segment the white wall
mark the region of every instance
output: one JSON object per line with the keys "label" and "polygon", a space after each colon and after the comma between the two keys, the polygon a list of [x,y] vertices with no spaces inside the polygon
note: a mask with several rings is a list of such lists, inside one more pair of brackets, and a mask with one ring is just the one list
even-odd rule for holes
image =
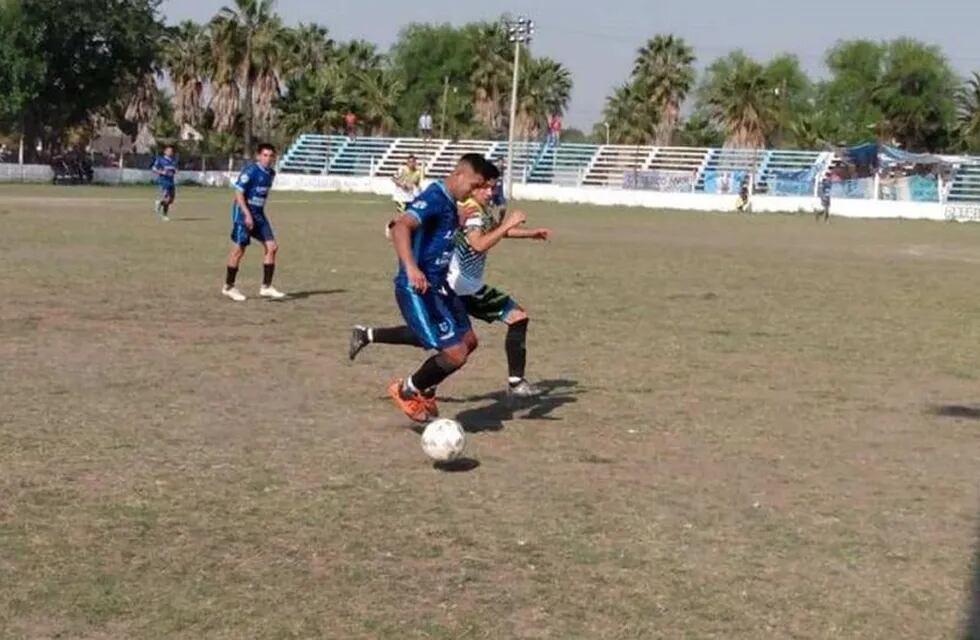
{"label": "white wall", "polygon": [[[648,191],[635,191],[598,187],[575,187],[546,184],[514,184],[515,200],[589,204],[599,206],[622,206],[695,211],[733,212],[737,196],[693,193],[664,193]],[[860,218],[893,218],[970,221],[980,221],[980,205],[966,205],[849,199],[833,199],[831,212],[834,216]],[[389,178],[278,174],[274,188],[281,191],[320,191],[357,193],[390,196],[394,187]],[[820,207],[816,197],[778,197],[757,195],[752,197],[751,210],[755,213],[782,213],[813,212]],[[47,165],[30,165],[0,164],[0,182],[51,182],[52,170]],[[150,170],[99,168],[95,170],[95,182],[102,184],[152,184],[154,176]],[[228,186],[236,174],[220,171],[195,172],[178,173],[178,183],[222,187]]]}

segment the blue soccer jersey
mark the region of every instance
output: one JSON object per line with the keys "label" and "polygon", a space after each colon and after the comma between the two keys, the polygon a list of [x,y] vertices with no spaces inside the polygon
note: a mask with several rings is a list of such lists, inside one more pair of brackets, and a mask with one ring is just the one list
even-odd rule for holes
{"label": "blue soccer jersey", "polygon": [[[264,216],[264,208],[275,177],[275,172],[272,168],[266,169],[257,163],[253,163],[248,165],[243,169],[234,183],[234,189],[243,194],[253,216]],[[240,213],[237,202],[234,206],[234,212],[238,217]]]}
{"label": "blue soccer jersey", "polygon": [[240,246],[248,246],[252,237],[264,243],[274,240],[275,236],[271,225],[266,217],[264,209],[268,195],[274,181],[275,173],[274,169],[266,169],[257,163],[253,163],[246,166],[241,172],[233,185],[236,191],[243,194],[253,219],[253,229],[248,229],[245,224],[245,217],[237,202],[232,205],[232,223],[231,240]]}
{"label": "blue soccer jersey", "polygon": [[[440,180],[431,185],[407,207],[406,214],[415,217],[420,223],[412,234],[411,245],[414,258],[419,268],[425,275],[431,287],[438,289],[442,287],[446,280],[451,257],[454,249],[454,236],[459,224],[456,202]],[[408,283],[404,265],[400,265],[395,281],[396,285],[404,286]]]}
{"label": "blue soccer jersey", "polygon": [[177,162],[176,158],[170,158],[166,156],[160,156],[155,159],[152,167],[153,171],[157,173],[157,183],[160,187],[167,188],[173,188],[175,184],[175,178],[177,171]]}

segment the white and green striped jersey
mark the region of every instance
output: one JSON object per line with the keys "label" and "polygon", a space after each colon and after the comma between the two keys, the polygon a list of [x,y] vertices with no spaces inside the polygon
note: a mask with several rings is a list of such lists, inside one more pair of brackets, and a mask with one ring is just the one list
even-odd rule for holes
{"label": "white and green striped jersey", "polygon": [[464,211],[474,211],[466,219],[462,228],[456,234],[454,251],[450,263],[448,278],[448,282],[453,291],[459,295],[472,295],[481,289],[484,285],[484,274],[487,255],[474,250],[469,243],[468,234],[475,230],[480,230],[485,233],[491,231],[500,224],[491,212],[487,210],[474,200],[471,199],[461,205]]}

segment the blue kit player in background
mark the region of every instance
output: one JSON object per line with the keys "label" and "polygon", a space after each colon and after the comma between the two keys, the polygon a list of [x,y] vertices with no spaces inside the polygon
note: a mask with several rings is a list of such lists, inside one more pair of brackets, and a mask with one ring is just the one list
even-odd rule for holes
{"label": "blue kit player in background", "polygon": [[155,212],[162,221],[169,221],[169,208],[175,199],[175,179],[177,171],[177,161],[175,155],[175,148],[171,145],[167,145],[162,149],[162,154],[156,158],[152,166],[152,170],[156,176],[157,183],[160,189],[160,198],[156,201]]}
{"label": "blue kit player in background", "polygon": [[817,212],[816,218],[818,223],[822,217],[826,223],[829,223],[830,219],[831,196],[832,184],[831,179],[829,175],[825,175],[820,181],[819,192],[821,207]]}
{"label": "blue kit player in background", "polygon": [[257,149],[255,162],[248,164],[241,172],[234,184],[235,193],[232,211],[232,223],[231,238],[233,245],[227,261],[226,281],[222,291],[223,295],[237,302],[245,301],[246,297],[235,285],[240,263],[253,237],[264,245],[263,278],[259,294],[262,298],[283,299],[287,295],[275,289],[272,285],[278,247],[272,228],[265,211],[266,202],[275,177],[274,165],[277,151],[271,144],[260,144]]}
{"label": "blue kit player in background", "polygon": [[424,362],[418,370],[406,379],[393,381],[387,390],[398,407],[412,420],[423,422],[438,415],[435,395],[437,386],[465,364],[469,355],[477,346],[477,338],[471,327],[465,307],[458,297],[447,287],[446,281],[456,233],[462,223],[456,202],[464,200],[487,181],[487,176],[498,171],[479,154],[467,154],[462,157],[448,177],[429,186],[396,221],[391,230],[392,241],[400,264],[395,281],[395,297],[402,315],[415,338],[424,347],[438,352]]}

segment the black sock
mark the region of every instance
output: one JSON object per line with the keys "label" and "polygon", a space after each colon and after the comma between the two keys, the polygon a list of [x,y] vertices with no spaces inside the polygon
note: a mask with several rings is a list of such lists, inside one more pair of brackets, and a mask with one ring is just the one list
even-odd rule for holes
{"label": "black sock", "polygon": [[387,328],[374,328],[370,329],[370,340],[372,343],[415,346],[422,347],[422,344],[409,327],[404,325],[402,326]]}
{"label": "black sock", "polygon": [[525,375],[527,354],[526,349],[527,334],[529,319],[525,319],[509,326],[505,340],[505,348],[508,364],[508,374],[511,379],[523,379]]}
{"label": "black sock", "polygon": [[228,288],[234,287],[235,282],[239,268],[237,267],[226,266],[226,279],[225,283]]}
{"label": "black sock", "polygon": [[423,390],[433,389],[436,387],[458,369],[460,368],[452,364],[444,354],[439,353],[425,361],[415,374],[411,375],[411,381],[416,389]]}
{"label": "black sock", "polygon": [[169,203],[165,202],[161,202],[164,214],[166,216],[169,212]]}
{"label": "black sock", "polygon": [[275,267],[275,264],[263,264],[263,286],[268,287],[272,284]]}

